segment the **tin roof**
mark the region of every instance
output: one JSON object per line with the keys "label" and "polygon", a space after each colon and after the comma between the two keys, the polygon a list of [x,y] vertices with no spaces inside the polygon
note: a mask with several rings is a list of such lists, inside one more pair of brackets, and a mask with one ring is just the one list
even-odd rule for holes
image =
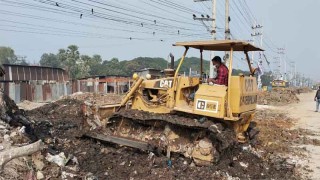
{"label": "tin roof", "polygon": [[205,41],[198,41],[182,42],[178,42],[175,44],[172,45],[174,46],[178,46],[191,47],[191,48],[207,50],[212,51],[230,51],[231,49],[231,47],[233,47],[233,51],[263,51],[263,50],[245,41],[237,40],[207,40]]}

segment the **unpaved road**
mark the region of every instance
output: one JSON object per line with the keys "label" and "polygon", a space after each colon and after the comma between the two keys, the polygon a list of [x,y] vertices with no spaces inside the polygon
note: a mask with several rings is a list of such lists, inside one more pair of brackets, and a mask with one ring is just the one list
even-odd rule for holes
{"label": "unpaved road", "polygon": [[[316,135],[311,137],[311,138],[316,139],[320,139],[320,112],[314,112],[315,110],[315,104],[317,104],[313,101],[315,94],[315,92],[311,93],[305,93],[298,96],[300,100],[300,103],[287,105],[287,106],[282,107],[285,112],[287,112],[290,117],[296,118],[298,119],[297,128],[300,128],[309,130],[313,131]],[[308,145],[304,147],[306,147],[310,154],[309,153],[310,156],[308,161],[306,165],[310,166],[308,167],[314,172],[310,173],[310,178],[316,180],[320,179],[320,146]]]}

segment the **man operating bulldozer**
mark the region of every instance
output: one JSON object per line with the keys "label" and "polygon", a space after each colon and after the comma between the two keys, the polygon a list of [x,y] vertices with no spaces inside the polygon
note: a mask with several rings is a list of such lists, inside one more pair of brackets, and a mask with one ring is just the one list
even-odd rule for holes
{"label": "man operating bulldozer", "polygon": [[217,70],[217,74],[216,78],[211,78],[207,81],[210,83],[211,82],[218,85],[223,85],[228,86],[228,77],[229,71],[227,67],[222,62],[221,58],[219,56],[215,56],[212,60],[213,65],[215,66]]}

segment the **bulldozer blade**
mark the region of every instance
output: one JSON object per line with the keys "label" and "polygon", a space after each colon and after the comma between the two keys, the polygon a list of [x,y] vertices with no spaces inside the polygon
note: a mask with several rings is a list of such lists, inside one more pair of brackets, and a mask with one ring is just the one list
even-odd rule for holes
{"label": "bulldozer blade", "polygon": [[95,139],[101,141],[116,144],[125,146],[138,149],[145,151],[156,151],[157,149],[156,147],[146,142],[129,139],[115,136],[102,134],[90,133],[88,133],[84,135],[84,136]]}

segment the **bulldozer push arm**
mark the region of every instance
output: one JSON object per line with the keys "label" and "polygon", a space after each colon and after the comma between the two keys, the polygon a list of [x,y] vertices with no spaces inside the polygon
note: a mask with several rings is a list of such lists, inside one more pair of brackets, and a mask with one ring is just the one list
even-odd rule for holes
{"label": "bulldozer push arm", "polygon": [[120,106],[117,111],[119,111],[121,107],[125,106],[127,102],[131,99],[132,96],[136,91],[139,87],[143,81],[143,78],[139,77],[137,81],[136,81],[132,87],[126,95],[122,100]]}

